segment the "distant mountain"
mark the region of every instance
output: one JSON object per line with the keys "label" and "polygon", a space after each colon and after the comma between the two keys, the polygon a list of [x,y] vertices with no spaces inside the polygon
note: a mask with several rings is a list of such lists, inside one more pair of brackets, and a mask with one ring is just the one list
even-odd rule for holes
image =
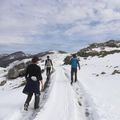
{"label": "distant mountain", "polygon": [[9,54],[0,54],[0,59],[8,55]]}
{"label": "distant mountain", "polygon": [[48,51],[44,51],[46,52],[41,52],[37,54],[31,56],[35,56],[42,57],[49,54],[53,54],[55,52]]}
{"label": "distant mountain", "polygon": [[24,52],[20,51],[10,54],[8,54],[0,55],[0,67],[6,67],[11,63],[17,60],[20,60],[28,58],[32,58],[34,56],[42,57],[49,54],[53,54],[54,52],[49,51],[41,52],[37,54],[32,55],[30,54],[25,54]]}
{"label": "distant mountain", "polygon": [[5,56],[0,59],[2,60],[6,60],[4,61],[9,60],[18,59],[22,57],[26,57],[25,53],[24,53],[20,51],[18,52],[16,52]]}
{"label": "distant mountain", "polygon": [[2,56],[0,58],[0,67],[5,67],[9,65],[10,63],[15,61],[16,60],[20,60],[28,57],[26,54],[20,51],[18,52],[16,52],[8,55]]}

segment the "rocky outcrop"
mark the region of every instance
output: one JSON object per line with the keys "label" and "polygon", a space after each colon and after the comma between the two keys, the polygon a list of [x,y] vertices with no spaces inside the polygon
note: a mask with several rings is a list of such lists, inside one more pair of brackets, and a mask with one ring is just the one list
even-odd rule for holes
{"label": "rocky outcrop", "polygon": [[92,50],[90,51],[81,51],[77,52],[77,55],[81,57],[87,57],[91,56],[92,57],[96,56],[100,57],[104,57],[108,55],[116,53],[120,53],[120,50],[116,50],[108,51],[98,51],[100,52]]}
{"label": "rocky outcrop", "polygon": [[114,70],[112,74],[112,75],[119,74],[120,74],[120,70]]}
{"label": "rocky outcrop", "polygon": [[6,84],[6,80],[4,80],[0,82],[0,86],[4,86]]}
{"label": "rocky outcrop", "polygon": [[120,41],[113,40],[109,40],[109,41],[101,43],[94,43],[89,45],[88,48],[92,49],[92,48],[105,47],[118,47],[116,48],[120,47]]}
{"label": "rocky outcrop", "polygon": [[8,72],[8,79],[14,79],[18,77],[19,76],[19,72],[17,68],[13,67],[15,68],[11,68]]}
{"label": "rocky outcrop", "polygon": [[[91,44],[87,47],[82,49],[76,53],[77,55],[78,56],[86,58],[90,56],[92,57],[96,56],[100,57],[104,57],[108,55],[116,53],[120,53],[120,49],[117,48],[120,48],[120,41],[110,40],[109,41],[101,43],[95,43]],[[67,64],[68,64],[70,60],[70,56],[68,56],[64,59],[64,63]],[[111,49],[107,51],[106,48],[107,48]],[[113,48],[115,49],[112,49]]]}
{"label": "rocky outcrop", "polygon": [[7,74],[8,79],[14,79],[20,76],[24,76],[25,75],[26,67],[32,62],[29,61],[25,63],[23,62],[18,64],[14,66],[8,70],[8,76]]}
{"label": "rocky outcrop", "polygon": [[[120,41],[111,40],[103,43],[94,43],[90,45],[86,48],[82,49],[76,53],[77,55],[82,57],[86,57],[93,56],[91,57],[96,56],[103,57],[107,55],[116,53],[120,53],[120,50],[116,50],[118,49],[114,50],[106,51],[105,49],[106,47],[113,48],[120,48]],[[100,50],[101,51],[94,50],[94,48],[99,48]]]}
{"label": "rocky outcrop", "polygon": [[66,54],[68,52],[60,50],[58,52],[61,54]]}
{"label": "rocky outcrop", "polygon": [[64,60],[64,64],[69,65],[67,64],[71,64],[70,63],[71,56],[67,56]]}

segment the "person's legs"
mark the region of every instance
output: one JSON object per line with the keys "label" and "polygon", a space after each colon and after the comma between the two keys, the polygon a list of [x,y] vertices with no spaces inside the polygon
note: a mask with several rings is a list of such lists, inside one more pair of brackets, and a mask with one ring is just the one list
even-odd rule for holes
{"label": "person's legs", "polygon": [[46,70],[46,74],[48,77],[48,75],[49,70],[47,66]]}
{"label": "person's legs", "polygon": [[41,94],[35,94],[35,98],[34,107],[34,109],[40,108],[39,107],[40,95]]}
{"label": "person's legs", "polygon": [[24,105],[24,109],[27,110],[28,110],[28,107],[32,97],[33,93],[29,93]]}
{"label": "person's legs", "polygon": [[77,80],[77,69],[75,69],[75,83]]}
{"label": "person's legs", "polygon": [[74,74],[72,67],[71,69],[71,85],[73,82],[73,72]]}
{"label": "person's legs", "polygon": [[51,67],[47,67],[47,80],[49,80],[51,71]]}
{"label": "person's legs", "polygon": [[51,67],[49,67],[49,76],[51,72]]}

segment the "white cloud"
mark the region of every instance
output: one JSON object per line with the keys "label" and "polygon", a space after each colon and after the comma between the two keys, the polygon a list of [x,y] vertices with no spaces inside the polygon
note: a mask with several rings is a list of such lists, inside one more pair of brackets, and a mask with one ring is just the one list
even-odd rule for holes
{"label": "white cloud", "polygon": [[15,36],[17,37],[13,36],[0,36],[0,44],[9,44],[7,45],[14,44],[22,44],[26,43],[25,39],[21,37]]}
{"label": "white cloud", "polygon": [[[63,39],[65,35],[66,40],[73,37],[74,38],[73,42],[74,44],[74,40],[77,39],[82,36],[82,39],[86,38],[87,36],[91,37],[96,39],[96,36],[99,35],[103,36],[102,38],[104,39],[105,34],[110,34],[114,39],[114,36],[120,32],[119,27],[120,29],[120,0],[66,0],[51,0],[53,1],[47,0],[3,0],[5,1],[0,1],[0,44],[5,44],[9,43],[5,41],[9,41],[10,44],[22,43],[27,43],[28,41],[32,42],[33,40],[33,35],[35,38],[39,36],[49,36],[49,38],[45,37],[40,38],[39,41],[45,42],[44,38],[47,39],[51,38],[56,39],[60,37]],[[59,37],[53,37],[56,36],[59,35]],[[75,34],[77,36],[75,39]],[[56,41],[58,40],[54,40],[52,41]],[[64,39],[63,42],[64,44]]]}

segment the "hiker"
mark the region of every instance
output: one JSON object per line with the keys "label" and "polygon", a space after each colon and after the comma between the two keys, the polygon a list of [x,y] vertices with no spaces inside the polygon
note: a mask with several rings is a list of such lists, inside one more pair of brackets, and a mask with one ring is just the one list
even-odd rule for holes
{"label": "hiker", "polygon": [[52,61],[48,55],[47,58],[45,62],[46,73],[48,80],[51,72],[51,69],[53,69],[53,65]]}
{"label": "hiker", "polygon": [[77,80],[77,68],[78,66],[80,71],[80,65],[78,60],[76,54],[73,54],[73,55],[70,61],[71,69],[71,86],[73,82],[73,77],[75,74],[75,83]]}
{"label": "hiker", "polygon": [[26,70],[25,77],[27,82],[25,88],[23,89],[23,93],[27,94],[28,95],[24,105],[24,110],[28,111],[26,110],[28,110],[29,102],[30,102],[33,95],[34,93],[35,97],[34,108],[35,109],[39,108],[40,92],[40,82],[42,86],[42,90],[43,88],[43,84],[41,72],[41,69],[37,64],[39,60],[40,59],[36,56],[32,58],[32,64],[28,65],[27,69]]}

